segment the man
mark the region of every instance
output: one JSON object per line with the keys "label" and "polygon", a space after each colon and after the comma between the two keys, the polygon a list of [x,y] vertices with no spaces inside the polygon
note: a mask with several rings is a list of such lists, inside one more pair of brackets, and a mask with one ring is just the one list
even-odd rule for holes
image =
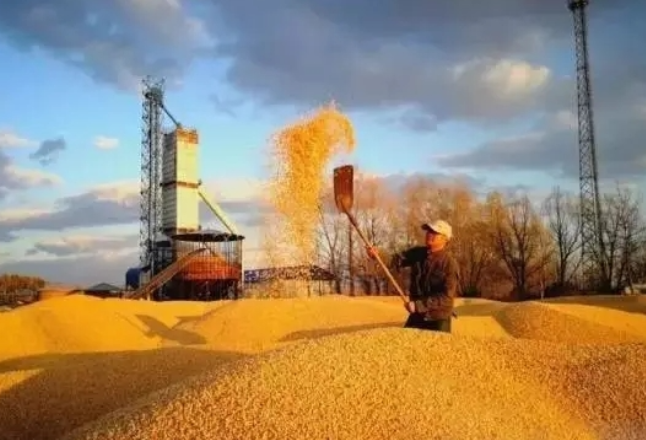
{"label": "man", "polygon": [[[410,302],[406,305],[409,315],[404,327],[445,332],[450,334],[454,303],[458,287],[458,267],[453,257],[447,252],[446,247],[453,236],[451,227],[446,221],[438,220],[431,223],[423,223],[422,228],[425,232],[425,246],[416,246],[394,256],[393,263],[394,267],[398,270],[405,267],[411,267],[410,280]],[[368,255],[374,258],[377,252],[375,248],[368,247]]]}

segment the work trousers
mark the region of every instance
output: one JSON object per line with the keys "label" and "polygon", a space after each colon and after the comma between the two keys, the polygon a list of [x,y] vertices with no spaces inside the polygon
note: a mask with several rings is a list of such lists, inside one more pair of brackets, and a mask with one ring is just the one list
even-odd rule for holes
{"label": "work trousers", "polygon": [[451,333],[451,318],[438,320],[426,320],[422,314],[414,313],[410,314],[404,326],[406,328],[414,328],[424,330],[438,331],[440,332]]}

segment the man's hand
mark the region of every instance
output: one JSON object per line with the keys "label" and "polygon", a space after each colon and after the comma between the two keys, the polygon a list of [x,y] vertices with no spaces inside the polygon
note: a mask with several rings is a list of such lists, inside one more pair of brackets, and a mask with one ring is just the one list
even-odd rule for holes
{"label": "man's hand", "polygon": [[405,304],[405,306],[406,310],[411,314],[415,313],[416,309],[415,303],[412,301],[410,301]]}
{"label": "man's hand", "polygon": [[367,246],[366,249],[366,251],[368,255],[371,259],[375,259],[378,254],[378,252],[376,248],[372,246]]}

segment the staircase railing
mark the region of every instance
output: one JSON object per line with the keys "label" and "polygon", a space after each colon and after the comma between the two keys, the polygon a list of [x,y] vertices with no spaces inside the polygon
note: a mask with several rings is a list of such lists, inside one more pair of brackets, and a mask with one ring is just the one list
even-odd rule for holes
{"label": "staircase railing", "polygon": [[207,250],[207,248],[201,248],[192,251],[181,257],[152,278],[148,283],[135,290],[132,294],[127,297],[130,299],[139,299],[148,297],[157,289],[161,287],[171,280],[172,278],[184,268],[196,257]]}

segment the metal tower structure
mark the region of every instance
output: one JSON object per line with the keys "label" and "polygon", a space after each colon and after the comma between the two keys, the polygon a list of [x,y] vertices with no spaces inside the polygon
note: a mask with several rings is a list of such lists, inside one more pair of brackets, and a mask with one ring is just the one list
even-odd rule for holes
{"label": "metal tower structure", "polygon": [[605,267],[605,252],[598,178],[598,167],[596,153],[592,92],[591,86],[588,43],[588,33],[586,9],[589,4],[589,0],[568,0],[568,8],[573,15],[576,59],[578,118],[579,168],[580,192],[580,212],[582,248],[582,267],[584,279],[587,284],[593,284],[586,287],[599,287],[599,274],[603,277],[606,272]]}
{"label": "metal tower structure", "polygon": [[143,268],[155,273],[155,248],[157,236],[160,231],[160,225],[162,204],[160,184],[162,160],[161,156],[163,135],[162,127],[163,123],[163,112],[164,80],[147,77],[143,81],[142,138],[141,153],[141,189],[140,222],[140,263]]}

